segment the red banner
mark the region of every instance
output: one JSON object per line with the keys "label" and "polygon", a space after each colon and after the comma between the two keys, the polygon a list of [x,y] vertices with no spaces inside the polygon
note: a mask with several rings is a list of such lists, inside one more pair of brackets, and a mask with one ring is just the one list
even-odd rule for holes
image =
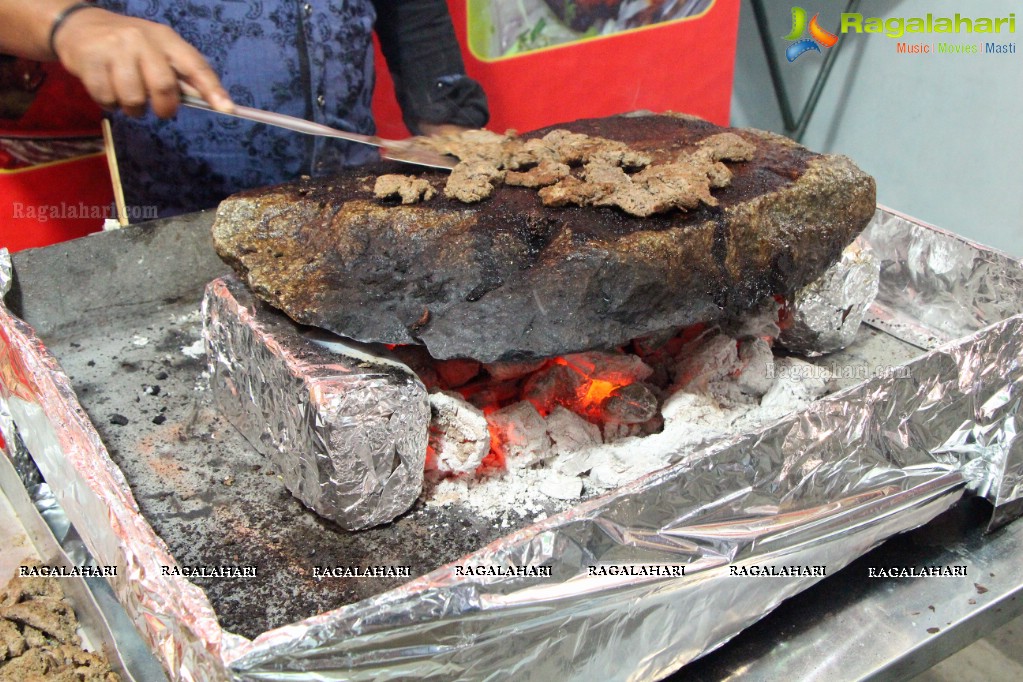
{"label": "red banner", "polygon": [[[512,3],[501,0],[448,0],[468,74],[483,84],[490,102],[491,120],[487,127],[500,133],[508,129],[525,131],[564,121],[640,110],[685,112],[724,125],[728,124],[739,7],[739,0],[694,0],[667,3],[662,0],[626,3],[615,0],[528,0]],[[378,79],[374,108],[380,136],[400,138],[408,135],[394,99],[393,85],[378,51]]]}

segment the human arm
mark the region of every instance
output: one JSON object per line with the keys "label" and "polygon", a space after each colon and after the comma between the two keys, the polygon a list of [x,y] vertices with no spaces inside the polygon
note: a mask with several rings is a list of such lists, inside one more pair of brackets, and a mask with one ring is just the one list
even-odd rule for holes
{"label": "human arm", "polygon": [[167,26],[110,12],[98,7],[90,7],[67,14],[54,33],[51,47],[51,28],[65,10],[76,3],[71,0],[0,0],[0,48],[3,52],[38,61],[59,60],[70,73],[79,78],[92,98],[106,108],[120,108],[134,116],[144,112],[147,102],[158,116],[169,117],[175,113],[179,104],[179,81],[192,86],[218,110],[231,111],[231,99],[202,55]]}
{"label": "human arm", "polygon": [[391,74],[406,126],[414,133],[432,134],[451,130],[450,126],[461,128],[481,128],[489,119],[486,97],[479,84],[467,77],[445,0],[373,0],[377,15],[376,31]]}

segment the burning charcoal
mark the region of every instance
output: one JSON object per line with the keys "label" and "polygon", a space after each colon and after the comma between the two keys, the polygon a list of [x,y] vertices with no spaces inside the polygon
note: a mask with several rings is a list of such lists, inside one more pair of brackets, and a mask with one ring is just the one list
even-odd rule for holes
{"label": "burning charcoal", "polygon": [[436,461],[432,463],[435,469],[444,473],[467,474],[474,472],[478,468],[490,449],[490,435],[487,421],[482,411],[466,402],[457,393],[439,392],[430,394],[431,420],[429,442],[436,456]]}
{"label": "burning charcoal", "polygon": [[325,333],[303,330],[282,314],[257,301],[238,279],[226,276],[208,284],[202,310],[213,397],[218,408],[256,450],[268,458],[290,492],[310,508],[348,530],[358,530],[390,521],[413,505],[422,488],[430,410],[425,387],[405,364],[375,354],[372,348]]}
{"label": "burning charcoal", "polygon": [[786,307],[791,322],[781,334],[780,343],[786,348],[810,356],[817,356],[844,348],[853,340],[867,309],[877,295],[879,283],[879,262],[869,251],[863,251],[854,244],[843,252],[841,260],[830,267],[822,277],[797,292]]}
{"label": "burning charcoal", "polygon": [[591,351],[566,355],[562,359],[573,369],[590,379],[597,378],[621,385],[644,380],[652,374],[653,370],[638,356],[633,354],[615,353],[600,351]]}
{"label": "burning charcoal", "polygon": [[546,495],[555,499],[566,500],[575,500],[581,497],[583,486],[582,480],[577,476],[568,476],[551,471],[546,473],[539,483],[539,490]]}
{"label": "burning charcoal", "polygon": [[645,359],[649,356],[655,355],[663,351],[665,346],[678,337],[682,329],[674,327],[649,335],[632,340],[632,346],[636,354]]}
{"label": "burning charcoal", "polygon": [[739,350],[739,359],[743,366],[737,378],[737,385],[742,392],[758,397],[762,396],[770,389],[774,382],[774,356],[768,343],[760,337],[740,342]]}
{"label": "burning charcoal", "polygon": [[644,383],[634,383],[614,389],[602,404],[601,409],[606,420],[627,424],[637,424],[645,422],[652,418],[658,411],[658,399]]}
{"label": "burning charcoal", "polygon": [[546,422],[533,405],[527,401],[521,401],[487,415],[491,433],[491,447],[504,458],[507,468],[525,468],[541,462],[551,455],[551,442],[546,429]]}
{"label": "burning charcoal", "polygon": [[567,405],[574,404],[586,380],[583,376],[566,365],[554,364],[549,367],[536,373],[528,379],[522,389],[522,396],[542,411],[549,413],[555,405]]}
{"label": "burning charcoal", "polygon": [[592,446],[601,444],[602,440],[599,428],[576,414],[560,406],[555,406],[547,418],[547,432],[553,444],[553,449],[556,454],[562,455],[580,450]]}
{"label": "burning charcoal", "polygon": [[495,380],[502,381],[516,379],[526,376],[540,369],[548,361],[544,359],[539,360],[512,362],[513,361],[492,363],[485,365],[485,369]]}
{"label": "burning charcoal", "polygon": [[689,347],[680,352],[680,361],[674,369],[675,388],[690,391],[704,391],[710,382],[717,381],[739,370],[740,366],[736,346],[736,341],[730,337],[719,334],[698,344],[691,355],[685,355]]}
{"label": "burning charcoal", "polygon": [[468,402],[480,409],[497,408],[507,404],[518,399],[520,394],[519,382],[515,381],[492,382],[484,380],[460,388],[458,392],[462,394]]}
{"label": "burning charcoal", "polygon": [[440,380],[445,388],[456,388],[466,384],[479,374],[480,366],[479,361],[456,359],[452,360],[437,361],[435,365],[435,369]]}

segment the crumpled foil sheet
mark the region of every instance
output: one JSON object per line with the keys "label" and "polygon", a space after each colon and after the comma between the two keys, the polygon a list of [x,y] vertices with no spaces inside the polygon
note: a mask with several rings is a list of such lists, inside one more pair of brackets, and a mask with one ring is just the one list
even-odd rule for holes
{"label": "crumpled foil sheet", "polygon": [[9,292],[13,282],[13,269],[9,251],[5,246],[0,249],[0,296],[5,296]]}
{"label": "crumpled foil sheet", "polygon": [[[503,538],[462,559],[382,595],[244,640],[220,632],[201,593],[182,579],[163,579],[145,569],[169,558],[138,510],[47,351],[21,323],[0,310],[0,374],[7,403],[29,405],[11,412],[23,435],[51,423],[70,427],[24,440],[50,483],[67,490],[62,501],[99,561],[131,564],[116,588],[176,679],[219,679],[220,664],[241,680],[404,679],[656,679],[719,645],[820,577],[756,578],[729,575],[729,565],[826,565],[830,575],[890,535],[924,523],[954,503],[968,488],[1011,508],[1021,487],[1020,401],[1023,388],[1023,315],[985,318],[1023,306],[1019,263],[882,209],[868,231],[868,244],[882,262],[881,302],[870,311],[879,325],[907,323],[915,305],[944,304],[965,335],[904,365],[908,371],[880,375],[828,397],[760,431],[726,439],[681,455],[680,463]],[[586,567],[603,564],[684,564],[685,577],[590,576]],[[457,566],[551,566],[552,577],[458,576]],[[944,250],[960,254],[953,260],[900,257]]]}
{"label": "crumpled foil sheet", "polygon": [[[26,323],[11,315],[6,306],[0,305],[0,397],[10,418],[0,419],[5,441],[14,443],[19,437],[98,565],[117,565],[117,576],[108,579],[120,603],[138,626],[140,634],[175,680],[214,680],[227,678],[222,651],[225,640],[232,638],[221,631],[212,608],[202,590],[182,578],[161,575],[161,565],[177,565],[169,551],[142,516],[120,469],[113,463],[60,366]],[[10,260],[0,270],[10,272]]]}
{"label": "crumpled foil sheet", "polygon": [[1007,255],[927,224],[888,208],[879,206],[874,218],[860,237],[880,261],[881,276],[878,294],[866,318],[868,322],[903,340],[928,350],[973,333],[994,322],[1023,313],[1023,264]]}
{"label": "crumpled foil sheet", "polygon": [[413,371],[396,361],[385,361],[331,335],[304,337],[287,317],[257,301],[241,281],[232,276],[215,280],[207,286],[202,308],[205,341],[215,405],[255,449],[268,458],[290,492],[318,514],[354,531],[389,522],[410,508],[422,491],[430,414],[427,391]]}
{"label": "crumpled foil sheet", "polygon": [[[870,324],[923,349],[932,349],[973,334],[996,321],[1023,315],[1023,263],[1007,255],[909,217],[881,205],[860,239],[866,241],[880,262],[881,276],[878,295],[865,318]],[[982,427],[967,421],[951,435],[941,450],[951,456],[970,458],[971,490],[996,506],[988,529],[994,529],[1023,514],[1023,444],[1015,435],[1023,426],[1019,412],[1019,387],[1005,380],[1000,391],[991,393],[978,409],[979,413],[1003,402],[1012,408],[1000,428]],[[993,382],[1020,361],[1019,341],[1015,341],[996,358],[962,358],[972,363],[964,381]]]}
{"label": "crumpled foil sheet", "polygon": [[797,292],[785,305],[790,317],[790,323],[782,332],[778,342],[785,348],[807,356],[818,356],[845,348],[853,341],[868,308],[877,295],[879,283],[879,263],[869,251],[855,243],[845,249],[840,260],[833,265],[817,280]]}

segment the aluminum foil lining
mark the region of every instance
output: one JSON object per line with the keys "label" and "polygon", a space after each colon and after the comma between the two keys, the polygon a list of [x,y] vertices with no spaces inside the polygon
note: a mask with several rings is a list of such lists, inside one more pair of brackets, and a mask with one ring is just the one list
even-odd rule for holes
{"label": "aluminum foil lining", "polygon": [[1009,256],[884,207],[879,207],[860,239],[869,246],[880,262],[881,274],[878,295],[867,316],[867,321],[897,337],[927,350],[973,333],[994,322],[1023,313],[1023,263]]}
{"label": "aluminum foil lining", "polygon": [[282,314],[257,301],[236,277],[216,279],[208,285],[202,307],[205,339],[214,399],[218,408],[256,450],[268,458],[290,492],[317,513],[352,531],[388,522],[409,509],[421,493],[430,413],[426,388],[406,365],[364,352],[356,344],[325,333],[308,332],[304,335]]}
{"label": "aluminum foil lining", "polygon": [[[52,358],[22,323],[0,310],[0,374],[3,396],[35,459],[99,562],[122,565],[116,591],[175,679],[220,679],[226,666],[234,680],[481,679],[514,676],[524,679],[655,679],[714,648],[820,577],[753,578],[730,575],[731,567],[817,565],[832,573],[892,534],[922,524],[952,504],[967,488],[1011,504],[1020,489],[1019,407],[1023,382],[1023,315],[987,318],[1021,305],[1020,264],[882,209],[868,232],[868,244],[882,261],[880,310],[904,315],[929,301],[958,306],[963,336],[904,365],[907,371],[882,374],[827,398],[762,430],[713,443],[696,452],[680,452],[680,463],[508,536],[464,558],[382,595],[244,640],[221,632],[202,594],[183,579],[157,576],[151,566],[172,561],[143,518]],[[685,576],[591,574],[590,566],[685,565]],[[466,567],[531,567],[550,566],[551,576],[466,576]],[[974,254],[947,262],[927,258],[898,262],[899,254],[941,251]]]}
{"label": "aluminum foil lining", "polygon": [[65,374],[28,325],[11,315],[5,306],[0,306],[0,397],[10,418],[0,419],[4,440],[13,443],[19,437],[98,565],[117,566],[117,575],[107,579],[121,604],[138,627],[140,634],[175,680],[214,680],[227,678],[222,647],[228,636],[220,629],[214,613],[202,590],[182,578],[161,575],[161,566],[176,566],[166,547],[143,518],[120,469],[112,462],[99,436],[83,410]]}
{"label": "aluminum foil lining", "polygon": [[854,243],[844,251],[840,260],[830,267],[819,279],[800,290],[785,304],[790,317],[790,324],[783,330],[779,340],[781,345],[795,352],[810,356],[818,356],[845,348],[853,341],[868,308],[877,294],[879,283],[879,263],[871,252]]}
{"label": "aluminum foil lining", "polygon": [[[971,335],[996,321],[1023,315],[1023,263],[1007,255],[909,217],[881,205],[861,237],[880,262],[880,282],[878,296],[865,317],[870,324],[923,349],[931,349]],[[999,429],[987,430],[965,421],[941,449],[950,454],[971,452],[972,490],[996,506],[988,528],[995,528],[1023,514],[1023,444],[1013,436],[1023,425],[1015,409]],[[962,357],[972,367],[963,380],[986,382],[994,380],[981,371],[1000,373],[1019,361],[1018,341],[1005,349],[990,349],[1000,356]],[[1020,388],[1007,381],[1000,392],[990,394],[987,402],[979,404],[978,413],[1002,401],[1018,406]]]}
{"label": "aluminum foil lining", "polygon": [[10,290],[12,283],[12,277],[13,269],[10,254],[6,247],[0,248],[0,297],[5,296]]}

